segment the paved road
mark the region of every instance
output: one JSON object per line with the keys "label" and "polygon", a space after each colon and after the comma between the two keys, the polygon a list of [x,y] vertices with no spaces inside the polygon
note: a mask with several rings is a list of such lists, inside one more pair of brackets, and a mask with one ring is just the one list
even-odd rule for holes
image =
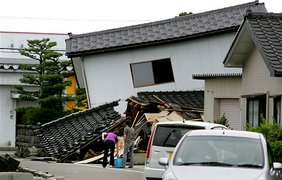
{"label": "paved road", "polygon": [[58,163],[51,161],[52,162],[40,161],[31,161],[27,159],[17,159],[21,161],[20,165],[21,167],[28,168],[40,171],[47,172],[56,176],[63,176],[67,180],[134,180],[142,180],[144,166],[136,166],[133,168],[104,168],[99,164],[80,164],[62,163]]}

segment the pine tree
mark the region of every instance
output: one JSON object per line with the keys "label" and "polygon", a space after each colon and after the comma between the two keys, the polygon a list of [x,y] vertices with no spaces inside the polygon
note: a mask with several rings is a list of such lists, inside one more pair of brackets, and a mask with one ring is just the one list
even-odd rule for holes
{"label": "pine tree", "polygon": [[[29,64],[21,65],[21,69],[30,71],[30,74],[24,74],[20,81],[22,83],[31,85],[39,87],[35,89],[37,90],[25,89],[21,86],[16,87],[20,95],[20,99],[24,100],[33,101],[37,101],[39,104],[39,108],[45,112],[56,112],[57,116],[60,114],[64,113],[64,105],[65,101],[73,99],[72,97],[63,94],[66,87],[71,85],[71,82],[66,79],[66,78],[74,73],[71,71],[67,71],[66,67],[70,65],[72,61],[66,60],[59,60],[62,54],[54,50],[54,47],[58,44],[55,42],[51,42],[49,38],[45,38],[41,40],[28,40],[28,47],[20,50],[21,55],[28,57],[36,61],[34,64]],[[49,117],[51,119],[56,117]],[[41,115],[44,116],[44,113]]]}

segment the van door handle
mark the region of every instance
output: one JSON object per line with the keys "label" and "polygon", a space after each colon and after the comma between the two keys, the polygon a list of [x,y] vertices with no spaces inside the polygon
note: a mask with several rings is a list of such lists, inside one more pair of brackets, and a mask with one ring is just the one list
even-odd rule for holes
{"label": "van door handle", "polygon": [[155,149],[155,152],[162,152],[158,149]]}

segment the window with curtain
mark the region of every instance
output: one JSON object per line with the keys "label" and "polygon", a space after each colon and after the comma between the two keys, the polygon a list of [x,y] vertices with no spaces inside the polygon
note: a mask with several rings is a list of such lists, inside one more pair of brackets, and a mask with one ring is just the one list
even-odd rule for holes
{"label": "window with curtain", "polygon": [[282,124],[281,121],[281,96],[277,96],[279,97],[274,98],[274,108],[273,112],[274,122],[281,124]]}
{"label": "window with curtain", "polygon": [[258,96],[260,97],[252,98],[248,98],[247,101],[247,124],[251,126],[256,127],[261,123],[261,116],[265,118],[266,112],[266,97],[264,96]]}

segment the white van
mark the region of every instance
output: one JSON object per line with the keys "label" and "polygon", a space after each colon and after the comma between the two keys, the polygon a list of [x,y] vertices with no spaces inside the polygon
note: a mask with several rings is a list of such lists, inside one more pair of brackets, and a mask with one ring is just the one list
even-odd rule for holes
{"label": "white van", "polygon": [[176,146],[178,142],[182,137],[185,133],[191,130],[208,129],[228,129],[227,127],[219,124],[210,123],[206,122],[188,121],[171,121],[167,122],[160,122],[156,123],[156,124],[152,130],[147,149],[145,164],[143,176],[143,180],[161,180],[163,174],[165,170],[165,167],[158,164],[160,158],[164,157],[171,158],[172,153]]}

